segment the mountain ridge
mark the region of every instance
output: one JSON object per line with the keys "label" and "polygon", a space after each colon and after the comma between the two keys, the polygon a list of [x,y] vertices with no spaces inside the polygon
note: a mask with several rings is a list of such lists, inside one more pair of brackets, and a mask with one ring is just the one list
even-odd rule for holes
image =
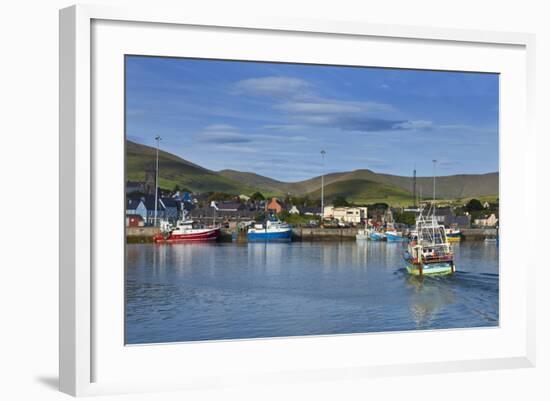
{"label": "mountain ridge", "polygon": [[[297,196],[307,196],[314,199],[320,196],[320,176],[296,182],[284,182],[252,172],[227,169],[216,171],[208,169],[165,151],[159,151],[159,181],[161,186],[171,189],[176,185],[198,192],[224,192],[249,195],[258,190],[268,196],[291,194]],[[358,169],[351,171],[329,173],[324,176],[325,188],[325,195],[328,199],[337,195],[339,190],[341,195],[347,194],[353,201],[368,201],[384,199],[393,199],[412,200],[413,178],[382,173],[377,173],[369,169]],[[438,199],[460,199],[473,197],[498,196],[498,186],[499,176],[498,172],[479,174],[460,174],[436,177],[436,190]],[[145,170],[155,166],[156,148],[126,140],[126,161],[127,179],[138,180],[144,178]],[[417,177],[417,195],[424,198],[432,196],[433,177]]]}

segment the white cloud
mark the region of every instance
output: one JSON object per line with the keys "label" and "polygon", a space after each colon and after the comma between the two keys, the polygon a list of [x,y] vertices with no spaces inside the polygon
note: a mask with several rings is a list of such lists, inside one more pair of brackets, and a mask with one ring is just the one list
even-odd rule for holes
{"label": "white cloud", "polygon": [[395,124],[394,126],[396,129],[411,130],[427,130],[433,128],[433,124],[431,121],[423,120],[410,120]]}
{"label": "white cloud", "polygon": [[368,113],[389,112],[394,111],[393,107],[387,104],[372,102],[343,101],[326,99],[321,99],[317,101],[288,102],[275,106],[276,108],[287,112],[303,114],[333,114],[351,114]]}
{"label": "white cloud", "polygon": [[247,143],[252,142],[252,138],[245,134],[239,132],[219,130],[208,129],[208,128],[201,132],[195,138],[201,142],[216,143],[220,144],[243,143]]}
{"label": "white cloud", "polygon": [[213,124],[205,127],[205,130],[214,131],[231,131],[235,129],[235,127],[231,125],[225,124]]}
{"label": "white cloud", "polygon": [[303,80],[296,78],[280,76],[268,76],[270,77],[253,78],[242,80],[234,84],[233,88],[236,93],[244,93],[253,95],[270,96],[280,97],[281,96],[289,96],[304,94],[309,92],[311,88],[310,84]]}

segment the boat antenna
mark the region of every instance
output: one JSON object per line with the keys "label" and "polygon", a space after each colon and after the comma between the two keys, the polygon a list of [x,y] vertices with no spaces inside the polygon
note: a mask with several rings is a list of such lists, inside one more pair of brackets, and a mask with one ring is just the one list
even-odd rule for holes
{"label": "boat antenna", "polygon": [[155,193],[154,214],[154,226],[158,225],[157,224],[157,220],[158,200],[158,191],[159,169],[159,152],[160,140],[162,139],[158,134],[155,138],[155,139],[157,143],[156,150],[156,167],[155,172],[156,170],[155,179]]}

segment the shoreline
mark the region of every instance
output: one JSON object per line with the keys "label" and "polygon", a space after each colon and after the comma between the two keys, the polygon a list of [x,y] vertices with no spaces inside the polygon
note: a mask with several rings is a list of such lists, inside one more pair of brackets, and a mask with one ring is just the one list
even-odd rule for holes
{"label": "shoreline", "polygon": [[[297,227],[293,229],[292,242],[319,242],[328,241],[333,242],[354,241],[359,228],[309,228]],[[153,236],[158,232],[158,228],[152,227],[126,227],[126,244],[153,243]],[[497,230],[492,228],[471,228],[461,230],[463,241],[483,241],[487,236],[496,236]],[[217,242],[227,242],[244,243],[248,242],[244,233],[238,235],[234,242],[233,237],[234,230],[226,229],[222,229],[220,237]]]}

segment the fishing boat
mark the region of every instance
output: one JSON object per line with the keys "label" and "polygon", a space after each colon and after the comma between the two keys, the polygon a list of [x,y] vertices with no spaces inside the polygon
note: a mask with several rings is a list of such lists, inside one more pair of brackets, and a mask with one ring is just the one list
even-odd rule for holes
{"label": "fishing boat", "polygon": [[217,240],[220,235],[220,226],[207,227],[203,227],[197,224],[193,220],[183,218],[183,220],[178,220],[174,228],[169,222],[161,222],[161,230],[153,238],[154,243],[181,243],[188,242],[211,241]]}
{"label": "fishing boat", "polygon": [[247,238],[249,242],[290,242],[292,238],[292,230],[289,224],[282,222],[272,215],[262,224],[255,224],[250,228],[248,229]]}
{"label": "fishing boat", "polygon": [[447,230],[446,228],[446,233],[447,241],[450,242],[460,242],[462,238],[462,235],[460,230],[456,228],[448,228]]}
{"label": "fishing boat", "polygon": [[376,231],[372,230],[369,235],[369,239],[373,241],[381,241],[385,240],[385,233],[378,231]]}
{"label": "fishing boat", "polygon": [[452,249],[450,244],[447,239],[445,227],[437,222],[435,215],[435,204],[432,211],[430,211],[425,215],[421,212],[416,220],[416,237],[413,237],[409,243],[404,258],[407,264],[407,271],[411,274],[420,276],[438,274],[450,274],[455,272],[455,267]]}
{"label": "fishing boat", "polygon": [[385,232],[385,237],[388,242],[401,242],[406,240],[402,235],[402,234],[394,230],[389,230]]}
{"label": "fishing boat", "polygon": [[361,229],[360,231],[359,229],[356,235],[356,239],[357,241],[361,241],[368,240],[370,235],[370,231],[372,230],[366,229]]}

